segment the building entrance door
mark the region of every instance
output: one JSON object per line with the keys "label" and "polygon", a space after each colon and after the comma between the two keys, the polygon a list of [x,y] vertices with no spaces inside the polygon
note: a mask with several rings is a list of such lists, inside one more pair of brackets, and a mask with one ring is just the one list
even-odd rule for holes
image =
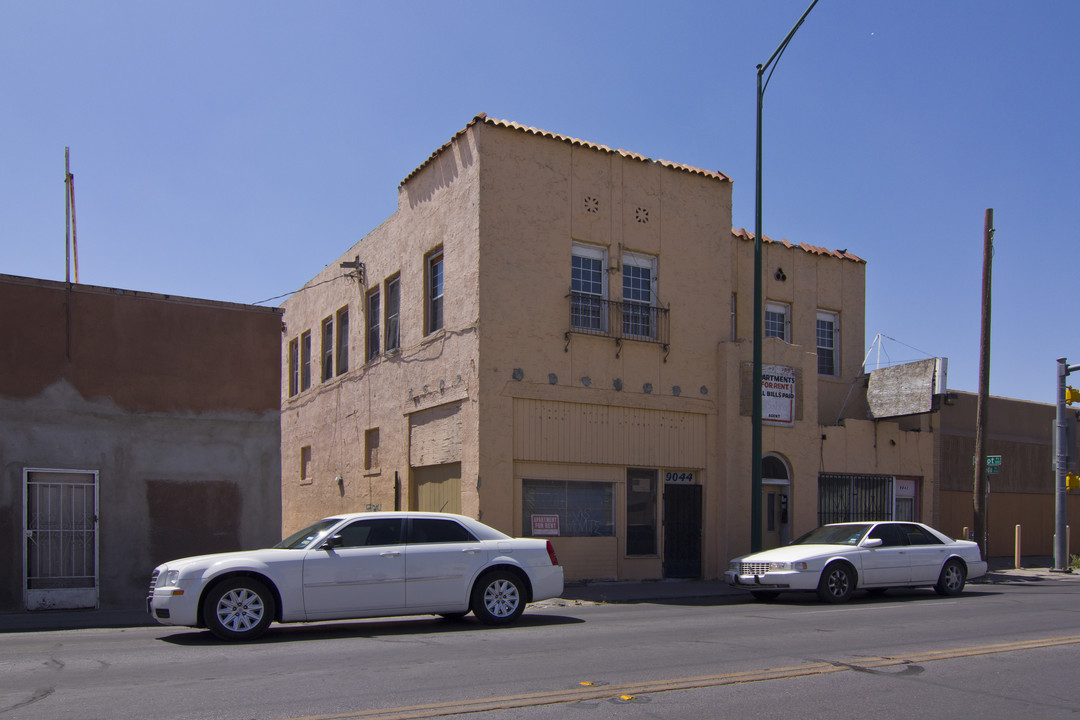
{"label": "building entrance door", "polygon": [[664,526],[664,576],[668,578],[697,578],[701,577],[702,555],[702,486],[694,484],[668,483],[664,486],[663,504]]}
{"label": "building entrance door", "polygon": [[34,469],[24,469],[24,605],[29,610],[97,608],[98,600],[97,539],[97,473]]}
{"label": "building entrance door", "polygon": [[410,510],[430,512],[443,512],[459,514],[461,510],[461,464],[457,462],[446,464],[413,468],[413,491],[410,502]]}
{"label": "building entrance door", "polygon": [[762,536],[763,550],[785,545],[791,541],[789,504],[790,498],[790,473],[786,462],[777,455],[767,455],[762,460]]}

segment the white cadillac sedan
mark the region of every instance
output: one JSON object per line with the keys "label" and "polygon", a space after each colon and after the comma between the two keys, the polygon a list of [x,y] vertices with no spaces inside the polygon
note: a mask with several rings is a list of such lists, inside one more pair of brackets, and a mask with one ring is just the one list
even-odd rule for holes
{"label": "white cadillac sedan", "polygon": [[724,577],[728,584],[751,592],[757,600],[775,599],[781,591],[816,591],[821,600],[834,603],[848,600],[856,589],[866,589],[876,593],[892,587],[932,586],[940,595],[956,595],[963,591],[966,580],[984,575],[988,569],[975,542],[954,540],[919,522],[885,522],[859,522],[825,525],[803,536],[786,546],[733,559]]}
{"label": "white cadillac sedan", "polygon": [[319,521],[267,549],[191,557],[163,563],[153,571],[147,604],[149,613],[161,624],[207,628],[224,640],[250,640],[262,635],[273,620],[281,623],[403,615],[432,614],[461,618],[471,610],[484,624],[506,624],[518,619],[527,603],[562,595],[564,574],[550,541],[539,539],[515,539],[468,517],[441,513],[379,512],[332,516]]}

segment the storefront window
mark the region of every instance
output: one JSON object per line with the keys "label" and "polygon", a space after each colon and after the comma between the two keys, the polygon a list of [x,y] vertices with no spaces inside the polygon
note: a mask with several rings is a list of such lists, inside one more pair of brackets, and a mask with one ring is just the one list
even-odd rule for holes
{"label": "storefront window", "polygon": [[614,537],[614,485],[610,483],[565,481],[533,480],[525,479],[523,483],[522,523],[524,537]]}
{"label": "storefront window", "polygon": [[658,504],[657,487],[657,470],[629,468],[627,472],[627,528],[626,551],[627,556],[655,555],[658,553],[657,530],[657,508]]}

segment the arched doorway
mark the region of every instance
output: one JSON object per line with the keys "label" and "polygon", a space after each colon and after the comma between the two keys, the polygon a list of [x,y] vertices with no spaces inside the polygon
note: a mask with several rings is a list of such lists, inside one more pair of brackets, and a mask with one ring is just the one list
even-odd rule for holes
{"label": "arched doorway", "polygon": [[763,550],[784,545],[791,541],[790,520],[790,471],[786,462],[778,455],[770,454],[762,458],[762,509],[763,515],[762,530]]}

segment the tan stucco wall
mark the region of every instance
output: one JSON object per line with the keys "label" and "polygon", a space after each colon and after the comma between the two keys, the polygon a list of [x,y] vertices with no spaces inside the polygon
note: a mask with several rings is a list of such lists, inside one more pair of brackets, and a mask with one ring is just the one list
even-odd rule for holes
{"label": "tan stucco wall", "polygon": [[[616,526],[625,522],[626,467],[678,468],[696,471],[704,487],[705,514],[714,516],[719,494],[711,476],[717,462],[711,439],[717,400],[715,346],[729,326],[730,275],[727,271],[730,221],[730,182],[571,143],[538,141],[536,137],[511,129],[486,127],[482,137],[481,268],[481,307],[482,327],[480,396],[482,477],[497,479],[493,487],[485,483],[481,506],[486,519],[521,534],[520,487],[522,479],[602,479],[616,484]],[[624,250],[657,257],[657,297],[670,311],[670,346],[666,349],[660,344],[568,333],[570,270],[574,240],[607,250],[609,300],[621,299],[621,261]],[[625,558],[621,538],[556,538],[554,542],[569,577],[660,577],[661,558]],[[632,417],[647,444],[617,433],[595,432],[589,440],[573,442],[544,437],[538,445],[513,434],[537,431],[514,414],[529,402],[548,408],[578,408],[565,414],[568,441],[587,431],[575,424],[594,411]],[[683,416],[706,437],[705,446],[688,453],[687,447],[666,447],[661,425],[672,416]],[[707,562],[716,566],[715,542],[706,539]],[[715,538],[716,523],[706,523],[706,533]],[[596,212],[587,212],[586,197],[594,199]]]}
{"label": "tan stucco wall", "polygon": [[[392,507],[394,470],[402,480],[402,507],[406,506],[409,471],[409,413],[446,403],[460,403],[460,439],[448,438],[446,447],[461,447],[462,511],[514,535],[523,533],[522,483],[523,479],[606,481],[615,488],[616,538],[553,538],[568,578],[655,578],[663,576],[663,547],[657,557],[626,558],[624,537],[627,467],[691,472],[703,489],[703,575],[717,578],[731,556],[746,549],[749,533],[750,423],[745,365],[752,360],[751,334],[753,242],[731,231],[731,183],[724,177],[502,124],[474,121],[402,184],[398,211],[286,302],[287,342],[310,327],[316,340],[320,321],[348,302],[353,341],[350,373],[282,402],[285,530],[329,511]],[[799,378],[796,420],[792,427],[766,427],[764,451],[781,456],[792,470],[792,532],[797,534],[816,525],[816,479],[818,470],[918,474],[928,450],[896,429],[877,431],[902,445],[903,456],[871,452],[867,434],[835,423],[865,411],[857,402],[844,407],[862,369],[865,265],[855,256],[765,242],[766,296],[792,305],[792,342],[769,339],[764,346],[765,363],[794,367]],[[668,345],[569,332],[571,258],[575,241],[607,250],[608,300],[620,301],[623,252],[656,257],[656,294],[670,316]],[[368,286],[401,272],[403,351],[365,365],[361,361],[364,322],[355,281],[337,280],[339,262],[358,256],[366,266]],[[422,337],[422,257],[440,243],[445,251],[447,331],[435,344]],[[818,308],[840,313],[840,370],[836,378],[818,377],[815,333]],[[364,431],[380,427],[380,471],[362,473]],[[310,485],[299,483],[299,447],[312,446],[314,470]],[[734,338],[731,295],[737,296]]]}
{"label": "tan stucco wall", "polygon": [[[327,514],[372,509],[392,510],[395,506],[395,478],[399,485],[399,505],[407,509],[410,484],[410,416],[439,406],[454,404],[460,408],[460,461],[462,465],[462,512],[477,514],[477,409],[478,303],[477,248],[479,172],[475,133],[466,133],[400,188],[396,213],[345,252],[283,304],[287,329],[282,341],[282,462],[283,532],[289,532]],[[385,280],[400,276],[400,349],[366,362],[366,293],[378,286],[385,307]],[[323,383],[319,368],[321,322],[346,306],[349,310],[349,371]],[[425,257],[441,246],[444,260],[444,329],[428,334],[424,333]],[[312,333],[312,388],[288,397],[288,343],[308,330]],[[379,429],[379,466],[365,468],[365,433]],[[309,483],[301,477],[301,447],[311,447],[312,466]],[[364,268],[363,283],[339,265],[358,257]]]}

